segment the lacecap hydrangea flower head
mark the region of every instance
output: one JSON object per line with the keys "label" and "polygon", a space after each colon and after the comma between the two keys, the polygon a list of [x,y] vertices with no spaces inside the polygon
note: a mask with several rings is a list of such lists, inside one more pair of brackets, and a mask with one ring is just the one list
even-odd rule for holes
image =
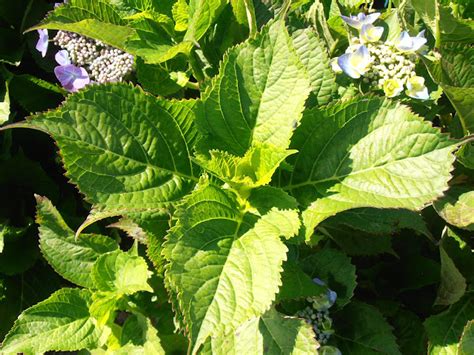
{"label": "lacecap hydrangea flower head", "polygon": [[425,100],[429,98],[428,90],[425,85],[424,79],[416,74],[415,67],[418,60],[418,52],[423,49],[427,41],[423,31],[412,37],[407,31],[403,31],[394,41],[383,42],[384,27],[375,25],[380,16],[380,12],[368,14],[360,13],[354,16],[341,16],[346,23],[357,30],[359,36],[351,38],[350,44],[345,53],[339,57],[332,59],[331,64],[334,71],[338,73],[344,73],[354,79],[362,78],[363,82],[378,90],[382,90],[387,97],[395,97],[404,93],[411,98]]}

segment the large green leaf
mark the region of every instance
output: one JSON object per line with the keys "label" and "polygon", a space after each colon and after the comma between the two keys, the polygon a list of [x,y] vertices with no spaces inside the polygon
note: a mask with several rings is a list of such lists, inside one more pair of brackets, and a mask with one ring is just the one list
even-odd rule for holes
{"label": "large green leaf", "polygon": [[45,258],[58,274],[70,281],[78,285],[89,288],[94,288],[94,283],[91,274],[93,265],[100,256],[104,254],[118,249],[118,244],[112,239],[102,235],[86,234],[77,239],[74,236],[74,232],[67,225],[59,213],[47,198],[36,196],[37,204],[37,210],[36,221],[39,226],[40,244],[40,248]]}
{"label": "large green leaf", "polygon": [[102,333],[101,329],[97,327],[95,319],[91,318],[89,312],[89,306],[91,302],[91,291],[65,288],[58,291],[44,301],[24,311],[6,337],[0,351],[7,354],[17,353],[34,354],[42,353],[49,350],[64,351],[73,351],[88,348],[92,349],[98,346],[98,342]]}
{"label": "large green leaf", "polygon": [[460,301],[449,307],[449,309],[439,314],[430,317],[423,323],[428,334],[429,342],[429,354],[433,355],[456,354],[459,340],[461,336],[466,323],[474,318],[474,297],[472,293],[467,293]]}
{"label": "large green leaf", "polygon": [[376,308],[370,305],[359,302],[353,302],[340,311],[334,316],[335,328],[335,332],[334,336],[338,347],[343,354],[360,355],[374,355],[378,354],[397,355],[401,354],[392,331],[391,327]]}
{"label": "large green leaf", "polygon": [[207,92],[203,94],[202,101],[197,116],[198,123],[205,136],[202,142],[202,153],[207,154],[208,150],[215,149],[241,156],[255,143],[267,143],[286,150],[293,131],[300,119],[302,110],[310,89],[306,71],[296,55],[292,42],[282,21],[277,21],[262,30],[256,37],[230,50],[221,64],[220,72]]}
{"label": "large green leaf", "polygon": [[234,332],[210,339],[205,345],[201,354],[228,354],[277,355],[316,354],[319,346],[312,328],[303,320],[282,315],[273,309],[271,309],[260,317],[253,318],[243,324]]}
{"label": "large green leaf", "polygon": [[168,101],[147,95],[139,89],[125,84],[111,84],[100,86],[92,86],[69,97],[59,109],[39,115],[25,122],[9,126],[32,128],[49,133],[56,141],[60,149],[67,175],[94,206],[94,212],[104,215],[116,215],[128,213],[164,209],[179,200],[193,188],[198,172],[190,158],[192,146],[197,134],[194,127],[192,109],[195,101]]}
{"label": "large green leaf", "polygon": [[308,73],[310,80],[311,89],[316,101],[317,105],[327,104],[335,93],[336,89],[336,76],[330,65],[330,61],[325,44],[319,37],[315,30],[307,28],[303,30],[299,30],[292,34],[295,48],[298,55]]}
{"label": "large green leaf", "polygon": [[112,292],[118,294],[132,294],[139,291],[153,291],[147,282],[150,275],[146,262],[142,257],[131,255],[120,250],[118,250],[100,256],[92,267],[92,278],[96,287],[101,291]]}
{"label": "large green leaf", "polygon": [[78,33],[82,35],[100,40],[105,43],[118,48],[125,49],[124,45],[128,37],[134,33],[133,29],[125,26],[125,23],[120,16],[115,10],[107,1],[99,0],[94,1],[82,0],[70,0],[65,4],[56,8],[48,15],[44,21],[31,29],[47,28],[46,29],[64,30]]}
{"label": "large green leaf", "polygon": [[168,287],[178,298],[180,308],[195,350],[210,336],[231,331],[250,318],[261,315],[268,310],[281,283],[280,276],[283,262],[286,258],[287,248],[281,240],[279,236],[291,237],[298,231],[299,223],[297,211],[273,209],[255,222],[255,217],[243,216],[234,194],[208,184],[204,185],[187,198],[177,211],[178,219],[176,226],[171,230],[163,252],[168,262],[165,273]]}
{"label": "large green leaf", "polygon": [[312,235],[314,227],[327,218],[345,210],[362,207],[421,209],[439,196],[447,189],[454,158],[453,152],[456,148],[453,141],[402,105],[376,98],[358,98],[352,101],[336,104],[323,109],[316,108],[305,112],[301,125],[296,131],[290,146],[300,152],[294,160],[294,169],[285,188],[292,191],[302,204],[309,207],[302,213],[307,239]]}

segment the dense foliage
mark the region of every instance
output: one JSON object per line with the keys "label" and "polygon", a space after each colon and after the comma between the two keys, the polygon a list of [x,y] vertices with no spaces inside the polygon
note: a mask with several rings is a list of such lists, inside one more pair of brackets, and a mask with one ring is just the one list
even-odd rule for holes
{"label": "dense foliage", "polygon": [[51,351],[70,351],[85,354],[470,354],[474,353],[474,188],[474,3],[468,0],[69,0],[59,4],[42,0],[0,1],[0,167],[0,323],[1,354],[39,354]]}

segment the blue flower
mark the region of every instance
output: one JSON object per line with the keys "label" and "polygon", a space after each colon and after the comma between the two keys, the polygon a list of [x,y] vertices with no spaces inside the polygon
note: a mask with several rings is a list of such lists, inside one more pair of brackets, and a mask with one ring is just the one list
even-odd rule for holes
{"label": "blue flower", "polygon": [[46,29],[40,29],[38,30],[37,30],[39,37],[35,48],[42,54],[42,57],[45,57],[48,48],[49,40],[48,30]]}
{"label": "blue flower", "polygon": [[69,64],[67,65],[62,65],[55,67],[54,72],[63,87],[67,90],[71,92],[75,92],[84,87],[90,83],[90,79],[88,73],[84,68],[75,66],[76,65]]}
{"label": "blue flower", "polygon": [[425,100],[429,99],[429,95],[428,90],[425,85],[425,79],[422,77],[418,76],[414,76],[410,78],[409,78],[406,84],[407,89],[405,92],[407,96],[411,97],[416,99]]}
{"label": "blue flower", "polygon": [[351,53],[346,53],[342,55],[338,58],[338,63],[341,69],[349,76],[356,79],[360,77],[365,74],[369,67],[372,62],[372,59],[367,48],[362,44],[355,52]]}
{"label": "blue flower", "polygon": [[412,37],[405,31],[402,32],[399,37],[395,40],[394,45],[399,51],[406,52],[414,52],[420,49],[427,41],[427,40],[424,36],[425,31],[423,29],[416,37]]}
{"label": "blue flower", "polygon": [[375,42],[379,41],[383,34],[384,30],[384,28],[380,26],[374,26],[371,24],[366,24],[361,27],[360,36],[360,38],[363,43]]}
{"label": "blue flower", "polygon": [[341,18],[349,25],[357,29],[361,29],[363,25],[370,24],[374,23],[380,16],[382,14],[378,13],[374,13],[367,15],[363,13],[359,13],[358,15],[349,17],[341,15]]}

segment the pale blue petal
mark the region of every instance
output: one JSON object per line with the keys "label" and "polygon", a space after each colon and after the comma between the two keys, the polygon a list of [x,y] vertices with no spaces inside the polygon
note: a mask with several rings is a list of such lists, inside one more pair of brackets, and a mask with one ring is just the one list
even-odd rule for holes
{"label": "pale blue petal", "polygon": [[370,14],[365,17],[364,24],[372,24],[380,17],[381,13],[373,13],[371,14]]}
{"label": "pale blue petal", "polygon": [[324,280],[323,282],[321,279],[317,278],[313,278],[313,282],[321,286],[325,286]]}
{"label": "pale blue petal", "polygon": [[360,21],[356,20],[358,19],[353,17],[354,16],[349,17],[341,15],[341,18],[349,25],[353,27],[359,29],[361,25]]}
{"label": "pale blue petal", "polygon": [[406,50],[404,51],[412,50],[413,44],[412,38],[410,36],[406,31],[403,31],[400,35],[397,41],[396,47],[401,50]]}
{"label": "pale blue petal", "polygon": [[71,64],[70,57],[69,59],[69,54],[67,50],[61,50],[56,53],[55,58],[56,61],[59,65],[63,66]]}
{"label": "pale blue petal", "polygon": [[360,74],[354,69],[350,63],[350,59],[353,54],[348,53],[341,55],[338,59],[338,63],[341,69],[349,76],[356,79],[360,77]]}
{"label": "pale blue petal", "polygon": [[42,54],[42,57],[45,57],[48,48],[49,42],[48,30],[46,29],[40,29],[38,30],[37,30],[39,37],[35,48]]}
{"label": "pale blue petal", "polygon": [[411,50],[416,51],[420,49],[427,41],[427,39],[423,37],[413,37],[412,40],[412,46]]}

